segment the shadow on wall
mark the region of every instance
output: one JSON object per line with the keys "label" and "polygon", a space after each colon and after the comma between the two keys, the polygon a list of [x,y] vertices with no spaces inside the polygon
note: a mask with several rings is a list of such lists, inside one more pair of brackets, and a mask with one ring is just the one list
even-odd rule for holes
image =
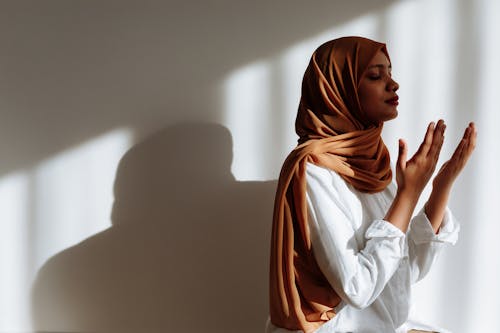
{"label": "shadow on wall", "polygon": [[120,161],[115,182],[115,199],[112,216],[113,226],[52,257],[40,270],[33,287],[33,305],[34,327],[38,330],[58,331],[139,332],[262,332],[268,312],[267,296],[268,252],[275,182],[236,182],[230,171],[232,152],[231,134],[222,125],[191,123],[170,126],[131,148]]}

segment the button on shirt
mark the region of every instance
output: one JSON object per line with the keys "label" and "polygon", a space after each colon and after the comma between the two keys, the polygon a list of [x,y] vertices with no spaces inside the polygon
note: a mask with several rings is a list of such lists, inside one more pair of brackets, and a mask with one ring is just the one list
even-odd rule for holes
{"label": "button on shirt", "polygon": [[[360,192],[347,183],[334,171],[309,163],[306,168],[307,198],[312,247],[318,264],[327,279],[343,300],[335,309],[337,315],[318,329],[315,333],[346,332],[366,333],[405,332],[410,329],[420,329],[447,332],[446,330],[411,321],[408,317],[410,308],[411,284],[423,278],[428,272],[445,243],[455,244],[458,236],[459,227],[447,208],[438,234],[435,234],[430,223],[423,210],[413,217],[406,235],[398,228],[383,219],[396,193],[396,186],[393,182],[383,191],[372,194]],[[283,333],[292,331],[276,327],[268,321],[266,331],[270,333]]]}

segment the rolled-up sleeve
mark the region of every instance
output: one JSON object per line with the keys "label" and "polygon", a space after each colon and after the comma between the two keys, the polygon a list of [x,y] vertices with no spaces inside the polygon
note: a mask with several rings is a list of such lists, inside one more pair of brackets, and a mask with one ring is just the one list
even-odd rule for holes
{"label": "rolled-up sleeve", "polygon": [[450,210],[446,208],[442,223],[438,233],[435,233],[430,222],[425,213],[424,208],[412,219],[408,233],[408,238],[409,256],[411,268],[412,280],[416,282],[423,278],[429,271],[445,244],[455,244],[458,238],[460,227]]}
{"label": "rolled-up sleeve", "polygon": [[337,186],[329,171],[316,166],[308,166],[306,173],[307,185],[307,199],[312,245],[316,260],[323,273],[334,289],[344,301],[352,306],[360,309],[368,306],[376,299],[399,266],[401,258],[405,255],[406,241],[405,233],[385,220],[374,220],[364,233],[365,239],[365,244],[358,244],[355,233],[357,225],[361,224],[361,206],[357,207],[354,199],[351,203],[347,198],[354,196],[345,187]]}

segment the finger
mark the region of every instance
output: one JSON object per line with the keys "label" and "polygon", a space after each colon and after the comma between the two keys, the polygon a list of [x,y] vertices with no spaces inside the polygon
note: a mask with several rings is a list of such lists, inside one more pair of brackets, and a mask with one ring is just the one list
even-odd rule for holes
{"label": "finger", "polygon": [[472,130],[471,126],[468,126],[465,130],[462,138],[452,156],[450,160],[456,171],[460,171],[464,167],[469,156],[468,151],[468,147],[469,147]]}
{"label": "finger", "polygon": [[436,160],[438,159],[444,140],[444,132],[446,128],[446,126],[443,120],[442,119],[437,122],[435,132],[434,130],[433,140],[427,156],[434,158]]}
{"label": "finger", "polygon": [[473,150],[475,145],[476,131],[475,127],[472,122],[465,130],[462,138],[450,159],[447,163],[447,166],[455,173],[459,173],[463,169]]}
{"label": "finger", "polygon": [[471,129],[470,139],[469,140],[468,150],[469,156],[475,148],[476,144],[477,134],[477,130],[474,123],[472,121],[469,125]]}
{"label": "finger", "polygon": [[[459,153],[458,152],[458,149],[460,145],[463,145],[462,149],[463,148],[464,148],[468,145],[471,133],[471,127],[470,125],[465,128],[461,141],[459,143],[455,152]],[[455,153],[454,154],[455,156]]]}
{"label": "finger", "polygon": [[427,130],[424,139],[424,140],[415,154],[416,155],[422,154],[425,156],[428,152],[431,146],[434,132],[435,128],[435,124],[436,123],[432,122],[428,125]]}
{"label": "finger", "polygon": [[470,123],[469,126],[466,131],[466,132],[468,132],[463,135],[466,136],[466,144],[463,150],[462,155],[460,158],[463,159],[463,163],[465,166],[465,164],[472,153],[475,147],[476,140],[477,134],[474,123]]}
{"label": "finger", "polygon": [[406,167],[407,155],[407,151],[408,151],[406,143],[403,139],[399,139],[399,146],[397,164],[398,168],[402,171],[404,171]]}
{"label": "finger", "polygon": [[469,125],[464,131],[463,137],[462,138],[463,143],[464,141],[464,146],[459,157],[463,157],[462,156],[466,151],[469,144],[470,137],[471,131],[471,129]]}
{"label": "finger", "polygon": [[461,166],[460,167],[460,170],[464,166],[468,158],[467,149],[468,145],[468,141],[466,139],[460,152],[458,158],[457,156],[458,161],[457,165]]}

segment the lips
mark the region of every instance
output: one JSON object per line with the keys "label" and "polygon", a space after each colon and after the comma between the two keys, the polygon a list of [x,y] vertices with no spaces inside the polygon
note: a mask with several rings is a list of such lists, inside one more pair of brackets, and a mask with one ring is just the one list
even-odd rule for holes
{"label": "lips", "polygon": [[385,103],[387,103],[391,105],[396,105],[400,104],[398,102],[399,97],[397,95],[385,101]]}

